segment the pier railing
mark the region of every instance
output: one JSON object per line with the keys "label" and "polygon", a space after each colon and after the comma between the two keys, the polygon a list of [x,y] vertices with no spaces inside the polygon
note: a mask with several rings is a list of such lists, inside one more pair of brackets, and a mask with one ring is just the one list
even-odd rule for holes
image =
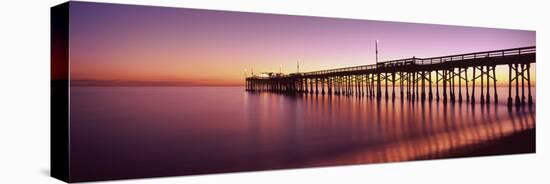
{"label": "pier railing", "polygon": [[309,72],[301,74],[305,76],[312,75],[318,75],[334,73],[346,72],[361,71],[368,70],[401,66],[414,65],[424,65],[439,64],[449,62],[457,62],[465,60],[485,58],[490,58],[510,56],[518,55],[536,53],[536,49],[535,45],[530,47],[524,47],[508,49],[501,50],[487,51],[445,56],[428,58],[410,58],[394,60],[386,61],[375,64],[348,67],[332,69]]}

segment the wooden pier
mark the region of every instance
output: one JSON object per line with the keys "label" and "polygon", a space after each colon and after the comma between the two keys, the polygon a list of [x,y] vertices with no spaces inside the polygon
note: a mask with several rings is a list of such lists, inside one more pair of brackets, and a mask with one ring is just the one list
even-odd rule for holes
{"label": "wooden pier", "polygon": [[[403,100],[419,101],[432,100],[455,103],[464,101],[475,105],[478,97],[480,104],[498,103],[497,84],[497,78],[495,72],[496,66],[507,66],[509,78],[508,85],[508,96],[507,103],[509,107],[514,105],[519,106],[527,104],[532,105],[530,64],[536,62],[536,46],[527,47],[463,54],[429,58],[411,58],[381,62],[375,64],[358,66],[284,75],[266,76],[255,76],[247,77],[245,87],[247,91],[255,92],[260,91],[283,93],[307,93],[311,94],[356,96],[380,99],[384,98],[394,100],[396,99],[396,88],[399,88],[399,97]],[[477,98],[476,93],[481,93]]]}

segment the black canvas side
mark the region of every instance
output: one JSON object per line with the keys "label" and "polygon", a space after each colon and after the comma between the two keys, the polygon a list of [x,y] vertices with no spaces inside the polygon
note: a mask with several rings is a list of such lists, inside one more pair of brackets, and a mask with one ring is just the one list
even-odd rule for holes
{"label": "black canvas side", "polygon": [[50,158],[51,176],[58,179],[66,182],[70,182],[69,163],[69,57],[69,1],[51,8],[51,100],[50,145]]}

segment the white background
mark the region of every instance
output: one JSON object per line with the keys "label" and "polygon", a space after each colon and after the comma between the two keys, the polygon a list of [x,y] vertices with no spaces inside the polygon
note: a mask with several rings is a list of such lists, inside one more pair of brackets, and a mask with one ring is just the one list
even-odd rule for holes
{"label": "white background", "polygon": [[[504,28],[531,30],[537,31],[537,116],[537,154],[426,161],[322,168],[193,176],[113,181],[107,183],[283,183],[402,183],[406,182],[423,183],[549,183],[550,170],[548,124],[550,103],[545,94],[549,92],[548,82],[550,78],[548,72],[550,59],[548,46],[550,33],[548,20],[550,8],[544,1],[526,0],[505,1],[501,0],[492,1],[470,0],[451,1],[431,0],[411,0],[407,1],[379,0],[374,2],[337,0],[324,2],[299,0],[258,0],[254,1],[236,0],[229,1],[219,0],[176,1],[132,0],[104,0],[100,2],[111,2],[152,5],[258,12],[381,20]],[[63,183],[49,176],[49,7],[64,2],[57,0],[44,0],[30,1],[6,0],[0,2],[0,166],[0,183]]]}

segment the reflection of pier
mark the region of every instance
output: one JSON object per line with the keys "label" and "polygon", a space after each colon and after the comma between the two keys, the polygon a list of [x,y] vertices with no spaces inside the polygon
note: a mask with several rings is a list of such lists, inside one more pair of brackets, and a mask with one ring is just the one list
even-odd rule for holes
{"label": "reflection of pier", "polygon": [[[246,78],[246,91],[263,91],[293,93],[304,93],[328,95],[348,95],[364,96],[379,99],[383,97],[394,100],[396,96],[396,84],[401,99],[416,100],[441,100],[445,103],[462,102],[464,98],[466,102],[475,103],[476,87],[480,94],[479,104],[489,104],[491,100],[490,93],[492,88],[494,103],[498,102],[495,67],[499,65],[508,66],[509,75],[508,88],[508,106],[532,104],[530,64],[536,61],[536,47],[527,47],[447,56],[430,58],[412,58],[381,62],[376,64],[292,74],[266,77],[254,76]],[[515,101],[512,96],[512,90],[515,85]],[[527,100],[525,94],[525,89],[527,89]],[[391,87],[391,97],[388,91]],[[461,90],[464,84],[465,90]]]}

